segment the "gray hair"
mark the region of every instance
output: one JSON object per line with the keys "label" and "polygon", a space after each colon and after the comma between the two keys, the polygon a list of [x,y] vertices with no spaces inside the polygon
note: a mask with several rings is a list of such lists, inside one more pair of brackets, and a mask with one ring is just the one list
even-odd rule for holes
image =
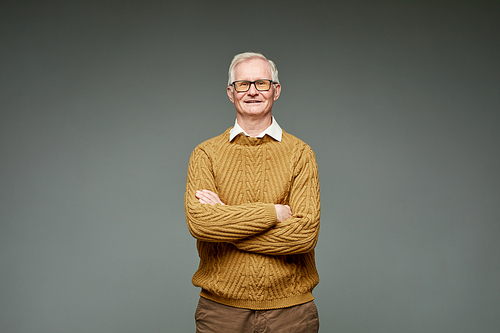
{"label": "gray hair", "polygon": [[279,83],[278,70],[275,64],[272,60],[266,58],[263,54],[251,52],[245,52],[236,55],[233,59],[229,68],[228,77],[228,86],[234,82],[234,68],[239,64],[246,61],[253,59],[260,59],[268,62],[270,67],[271,73],[271,78],[275,83]]}

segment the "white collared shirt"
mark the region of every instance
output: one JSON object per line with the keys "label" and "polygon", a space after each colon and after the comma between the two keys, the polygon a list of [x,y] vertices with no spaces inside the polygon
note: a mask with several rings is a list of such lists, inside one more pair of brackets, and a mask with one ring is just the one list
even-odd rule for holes
{"label": "white collared shirt", "polygon": [[[282,130],[280,126],[278,124],[273,116],[272,117],[272,124],[261,133],[255,137],[258,138],[262,138],[266,135],[270,136],[274,139],[279,142],[281,142],[282,134]],[[230,130],[230,134],[229,141],[231,142],[238,134],[242,133],[247,136],[251,136],[245,132],[239,125],[236,119],[234,127]]]}

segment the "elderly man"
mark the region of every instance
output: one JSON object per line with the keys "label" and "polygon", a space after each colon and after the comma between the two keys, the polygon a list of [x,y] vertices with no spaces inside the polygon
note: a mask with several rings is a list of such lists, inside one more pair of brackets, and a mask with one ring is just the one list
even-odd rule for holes
{"label": "elderly man", "polygon": [[309,146],[299,139],[281,129],[271,113],[273,103],[279,98],[281,90],[276,65],[261,54],[248,52],[236,55],[230,65],[227,93],[236,110],[236,123],[222,134],[197,145],[190,158],[185,196],[185,208],[189,232],[196,238],[200,264],[192,279],[193,284],[201,288],[200,300],[195,315],[197,332],[318,332],[319,321],[312,291],[320,280],[315,265],[314,249],[318,238],[320,214],[319,180],[315,155]]}

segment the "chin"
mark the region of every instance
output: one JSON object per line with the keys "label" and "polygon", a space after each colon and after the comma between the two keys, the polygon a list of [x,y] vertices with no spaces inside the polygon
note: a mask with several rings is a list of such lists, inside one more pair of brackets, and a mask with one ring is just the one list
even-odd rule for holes
{"label": "chin", "polygon": [[264,116],[268,113],[267,112],[261,111],[247,111],[242,113],[248,116]]}
{"label": "chin", "polygon": [[257,108],[247,108],[242,110],[242,113],[249,115],[263,115],[269,112],[265,109],[259,107]]}

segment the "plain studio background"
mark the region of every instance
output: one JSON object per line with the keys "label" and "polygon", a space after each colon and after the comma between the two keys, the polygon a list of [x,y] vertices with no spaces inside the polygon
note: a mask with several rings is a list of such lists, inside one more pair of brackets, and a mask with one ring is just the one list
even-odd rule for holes
{"label": "plain studio background", "polygon": [[500,4],[495,1],[329,1],[180,1],[2,1],[0,11],[1,38],[0,47],[0,333],[60,332],[194,332],[194,314],[199,290],[190,284],[198,263],[195,241],[186,228],[183,201],[188,158],[196,145],[234,125],[235,110],[225,94],[227,69],[234,54],[245,51],[261,51],[277,63],[284,90],[273,111],[281,127],[312,145],[319,163],[322,201],[322,224],[316,255],[321,281],[315,292],[323,332],[427,332],[498,332],[500,308]]}

